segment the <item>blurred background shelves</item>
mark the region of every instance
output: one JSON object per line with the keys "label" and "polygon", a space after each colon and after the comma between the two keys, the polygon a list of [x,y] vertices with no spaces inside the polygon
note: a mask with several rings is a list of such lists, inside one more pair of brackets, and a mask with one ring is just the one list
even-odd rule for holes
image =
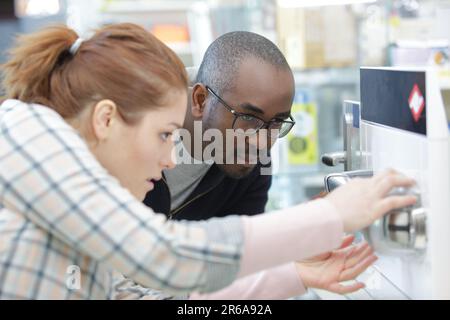
{"label": "blurred background shelves", "polygon": [[323,190],[323,177],[328,173],[343,169],[326,167],[320,163],[320,154],[342,149],[341,113],[343,100],[359,100],[359,66],[432,66],[437,68],[443,90],[450,95],[450,69],[449,54],[450,32],[450,0],[372,0],[368,1],[310,0],[72,0],[1,0],[0,8],[0,63],[6,60],[6,51],[17,33],[26,33],[54,23],[66,23],[73,28],[83,37],[89,37],[93,29],[106,24],[121,22],[137,23],[162,40],[178,54],[186,66],[198,66],[207,48],[212,41],[224,33],[237,30],[253,31],[265,36],[276,43],[285,55],[294,72],[296,87],[296,96],[292,112],[297,122],[295,129],[285,138],[278,141],[273,150],[273,186],[270,192],[269,206],[271,210],[311,199]]}

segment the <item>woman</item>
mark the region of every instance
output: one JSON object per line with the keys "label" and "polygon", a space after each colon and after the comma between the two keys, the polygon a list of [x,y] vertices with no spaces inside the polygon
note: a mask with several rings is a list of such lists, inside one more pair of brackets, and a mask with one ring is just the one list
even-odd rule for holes
{"label": "woman", "polygon": [[179,295],[197,291],[201,293],[219,290],[239,278],[293,261],[297,261],[339,247],[343,233],[363,228],[390,210],[415,203],[415,197],[384,197],[394,186],[412,186],[413,181],[393,171],[388,171],[371,179],[354,181],[326,198],[278,212],[254,217],[231,217],[196,223],[173,222],[145,207],[140,201],[153,187],[153,181],[160,179],[162,170],[174,167],[171,159],[172,133],[183,123],[187,102],[187,80],[183,65],[173,52],[143,29],[130,23],[102,28],[88,41],[79,40],[75,32],[65,27],[56,27],[23,37],[11,52],[11,59],[3,66],[4,78],[3,84],[8,99],[0,107],[0,295],[2,299],[103,299],[113,297],[112,272],[116,271],[144,286],[162,290],[170,294]]}

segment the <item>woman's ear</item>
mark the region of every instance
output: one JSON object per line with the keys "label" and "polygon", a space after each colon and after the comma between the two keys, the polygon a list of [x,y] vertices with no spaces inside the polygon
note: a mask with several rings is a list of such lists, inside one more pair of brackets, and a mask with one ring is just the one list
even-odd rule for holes
{"label": "woman's ear", "polygon": [[206,100],[208,93],[207,89],[206,88],[203,84],[198,83],[197,82],[192,89],[191,98],[191,112],[194,118],[202,118],[206,104]]}
{"label": "woman's ear", "polygon": [[107,140],[111,135],[113,126],[116,122],[118,114],[118,110],[116,105],[113,101],[109,100],[102,100],[94,106],[91,120],[92,124],[93,132],[97,141]]}

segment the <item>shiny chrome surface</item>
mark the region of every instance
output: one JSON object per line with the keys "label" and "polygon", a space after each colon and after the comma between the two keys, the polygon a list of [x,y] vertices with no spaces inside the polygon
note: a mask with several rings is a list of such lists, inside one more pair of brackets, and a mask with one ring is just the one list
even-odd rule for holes
{"label": "shiny chrome surface", "polygon": [[[363,233],[365,237],[378,249],[383,251],[396,250],[400,249],[403,252],[411,252],[420,253],[425,250],[427,245],[426,220],[426,211],[422,206],[420,194],[416,191],[402,188],[396,188],[390,194],[390,196],[409,194],[415,195],[418,199],[417,203],[413,206],[399,209],[388,213],[382,218],[366,229]],[[325,177],[325,185],[327,192],[331,192],[335,189],[343,185],[353,178],[367,178],[373,176],[373,172],[369,170],[357,170],[331,174]]]}

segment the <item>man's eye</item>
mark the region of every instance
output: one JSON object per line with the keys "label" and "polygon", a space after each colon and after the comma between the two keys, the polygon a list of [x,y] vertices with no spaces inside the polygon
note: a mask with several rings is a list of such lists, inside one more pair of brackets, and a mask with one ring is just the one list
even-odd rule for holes
{"label": "man's eye", "polygon": [[283,126],[283,122],[281,119],[280,121],[276,120],[278,121],[273,121],[271,125],[271,128],[281,128],[282,124]]}
{"label": "man's eye", "polygon": [[255,119],[256,118],[250,115],[241,115],[241,119],[245,121],[254,121]]}

